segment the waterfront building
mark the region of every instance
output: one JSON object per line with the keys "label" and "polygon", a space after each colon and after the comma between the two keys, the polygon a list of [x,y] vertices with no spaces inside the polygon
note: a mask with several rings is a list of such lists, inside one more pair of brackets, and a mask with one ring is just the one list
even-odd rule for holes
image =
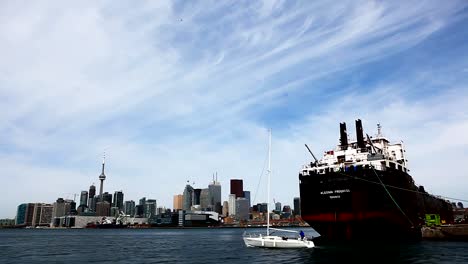
{"label": "waterfront building", "polygon": [[299,197],[295,197],[294,200],[294,215],[301,215],[300,204],[300,199]]}
{"label": "waterfront building", "polygon": [[123,211],[124,206],[123,205],[124,199],[124,195],[122,191],[115,191],[114,196],[113,204],[112,205],[113,207],[117,207],[119,210]]}
{"label": "waterfront building", "polygon": [[176,194],[178,195],[174,195],[173,202],[173,210],[175,211],[182,210],[183,206],[183,195],[181,194]]}
{"label": "waterfront building", "polygon": [[135,214],[135,201],[131,200],[129,201],[125,201],[124,209],[125,215],[127,215],[134,216]]}
{"label": "waterfront building", "polygon": [[13,227],[15,224],[15,219],[0,219],[0,227]]}
{"label": "waterfront building", "polygon": [[230,194],[228,200],[229,206],[228,204],[229,210],[228,210],[229,212],[229,216],[235,216],[236,214],[236,195],[234,194]]}
{"label": "waterfront building", "polygon": [[39,203],[35,203],[34,206],[33,216],[31,226],[35,227],[36,226],[49,226],[52,220],[53,209],[53,205],[51,204]]}
{"label": "waterfront building", "polygon": [[223,203],[222,212],[222,216],[226,217],[229,216],[229,205],[228,201],[224,201]]}
{"label": "waterfront building", "polygon": [[200,197],[202,189],[198,189],[198,188],[193,190],[193,205],[200,205]]}
{"label": "waterfront building", "polygon": [[34,204],[32,203],[23,203],[23,204],[18,205],[16,218],[15,225],[20,226],[31,226],[34,212]]}
{"label": "waterfront building", "polygon": [[107,202],[109,201],[104,201],[102,202],[97,202],[96,205],[96,216],[110,216],[110,213],[111,203]]}
{"label": "waterfront building", "polygon": [[217,178],[212,180],[214,181],[208,186],[209,193],[208,200],[209,198],[209,203],[208,207],[213,211],[218,212],[216,213],[221,214],[221,207],[222,209],[221,202],[221,186],[219,182],[218,183]]}
{"label": "waterfront building", "polygon": [[188,184],[187,184],[184,190],[183,197],[183,210],[190,210],[192,205],[193,205],[193,199],[192,201],[193,195],[193,187]]}
{"label": "waterfront building", "polygon": [[202,210],[208,210],[209,206],[209,189],[207,188],[203,189],[202,190],[200,196],[200,206]]}
{"label": "waterfront building", "polygon": [[71,210],[71,204],[72,200],[64,200],[63,198],[58,198],[55,203],[54,201],[53,208],[52,218],[55,218],[63,216],[70,214]]}
{"label": "waterfront building", "polygon": [[243,197],[240,197],[236,199],[236,213],[235,215],[237,220],[241,221],[245,221],[249,219],[249,210],[248,201],[247,199]]}
{"label": "waterfront building", "polygon": [[237,199],[239,197],[244,197],[243,186],[243,180],[241,179],[231,179],[230,182],[230,194],[235,194]]}

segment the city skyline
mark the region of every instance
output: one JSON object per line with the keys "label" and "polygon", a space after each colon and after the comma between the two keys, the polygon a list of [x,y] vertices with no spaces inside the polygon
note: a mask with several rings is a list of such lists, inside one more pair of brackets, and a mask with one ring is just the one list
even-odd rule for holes
{"label": "city skyline", "polygon": [[[339,123],[362,119],[365,134],[376,135],[378,122],[382,125],[382,133],[393,142],[404,141],[411,176],[430,193],[467,200],[468,174],[459,168],[467,161],[468,101],[468,3],[464,1],[404,1],[400,2],[348,1],[333,3],[326,1],[296,2],[292,1],[204,2],[129,2],[25,3],[8,1],[0,3],[0,98],[4,110],[0,115],[0,179],[5,190],[0,201],[0,218],[13,217],[19,204],[33,202],[51,203],[59,197],[71,199],[94,183],[98,193],[101,154],[106,151],[105,191],[123,190],[126,197],[135,201],[142,197],[158,199],[158,205],[172,207],[173,195],[182,192],[188,179],[198,189],[210,182],[213,172],[218,172],[218,181],[222,183],[222,201],[227,200],[229,179],[243,179],[244,189],[251,191],[252,200],[264,201],[266,196],[265,184],[259,183],[267,155],[268,128],[272,128],[272,200],[291,203],[299,194],[298,173],[303,165],[313,160],[303,144],[307,143],[316,156],[334,148],[339,142]],[[350,141],[356,136],[350,131]]]}

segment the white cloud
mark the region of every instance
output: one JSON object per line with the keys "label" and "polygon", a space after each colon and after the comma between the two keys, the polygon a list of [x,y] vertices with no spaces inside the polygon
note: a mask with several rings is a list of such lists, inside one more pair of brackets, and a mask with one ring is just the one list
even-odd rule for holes
{"label": "white cloud", "polygon": [[[171,207],[173,194],[182,192],[186,180],[195,181],[198,187],[206,186],[216,170],[223,185],[223,199],[227,196],[229,178],[243,178],[248,189],[254,192],[266,153],[266,126],[274,126],[273,157],[275,199],[292,204],[292,197],[298,195],[297,170],[310,158],[303,145],[308,142],[318,154],[336,144],[338,122],[362,118],[367,126],[380,121],[393,138],[406,140],[417,181],[432,183],[434,192],[447,193],[449,186],[436,177],[443,171],[423,169],[428,151],[435,153],[428,159],[433,163],[450,150],[456,151],[458,158],[442,160],[445,168],[461,160],[466,140],[461,131],[466,128],[467,112],[461,107],[467,100],[466,88],[438,80],[458,93],[441,92],[439,97],[410,98],[405,91],[415,85],[434,85],[432,69],[421,77],[413,72],[411,76],[383,77],[386,83],[370,87],[351,86],[333,93],[325,90],[323,78],[341,74],[369,62],[380,60],[419,44],[452,23],[454,13],[463,8],[463,2],[452,2],[441,6],[434,2],[414,3],[350,2],[337,5],[320,2],[298,5],[280,1],[267,1],[237,6],[232,3],[214,1],[209,7],[188,2],[186,7],[172,6],[170,2],[157,1],[145,3],[83,3],[73,4],[55,3],[22,5],[16,2],[1,3],[0,12],[0,101],[5,111],[0,111],[1,163],[7,169],[0,176],[9,191],[9,200],[0,202],[0,217],[11,217],[17,204],[30,201],[51,202],[65,193],[77,193],[98,180],[100,155],[104,148],[109,148],[107,190],[124,190],[127,198],[135,200],[143,196],[159,199],[160,204]],[[260,115],[290,102],[285,93],[302,94],[311,89],[315,91],[297,120],[258,121]],[[339,98],[320,94],[350,92]],[[450,171],[449,179],[462,176],[456,171]],[[366,103],[356,106],[356,96]],[[453,194],[462,195],[462,191],[454,188]],[[421,137],[421,127],[427,133]]]}

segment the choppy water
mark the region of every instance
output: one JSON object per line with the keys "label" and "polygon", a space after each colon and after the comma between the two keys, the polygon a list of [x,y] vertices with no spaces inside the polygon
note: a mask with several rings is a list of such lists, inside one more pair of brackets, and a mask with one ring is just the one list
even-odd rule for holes
{"label": "choppy water", "polygon": [[186,229],[92,230],[86,229],[74,230],[0,229],[0,263],[152,263],[288,263],[439,263],[468,263],[468,242],[449,242],[427,241],[405,244],[385,244],[377,243],[325,246],[319,246],[313,249],[270,249],[248,248],[243,244],[242,237],[243,229]]}

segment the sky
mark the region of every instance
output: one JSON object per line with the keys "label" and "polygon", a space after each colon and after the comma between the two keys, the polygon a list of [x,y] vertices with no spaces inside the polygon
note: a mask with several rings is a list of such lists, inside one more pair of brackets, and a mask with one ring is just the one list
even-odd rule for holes
{"label": "sky", "polygon": [[339,142],[339,122],[347,122],[350,140],[355,138],[354,119],[362,119],[365,133],[375,135],[377,122],[382,125],[382,132],[393,142],[404,141],[410,172],[416,182],[432,194],[468,200],[468,124],[468,2],[463,1],[177,1],[0,1],[0,177],[1,183],[0,218],[15,217],[17,205],[28,202],[53,203],[58,197],[71,198],[94,183],[98,186],[103,152],[107,152],[105,191],[123,190],[126,200],[137,200],[143,197],[157,199],[158,205],[172,208],[173,195],[182,193],[188,180],[196,188],[206,188],[216,172],[222,187],[222,200],[228,200],[229,179],[243,179],[245,191],[250,189],[253,203],[266,202],[266,178],[264,170],[268,149],[268,129],[272,128],[272,200],[291,205],[299,193],[298,171],[312,158],[303,144],[308,144],[317,157],[334,148]]}

